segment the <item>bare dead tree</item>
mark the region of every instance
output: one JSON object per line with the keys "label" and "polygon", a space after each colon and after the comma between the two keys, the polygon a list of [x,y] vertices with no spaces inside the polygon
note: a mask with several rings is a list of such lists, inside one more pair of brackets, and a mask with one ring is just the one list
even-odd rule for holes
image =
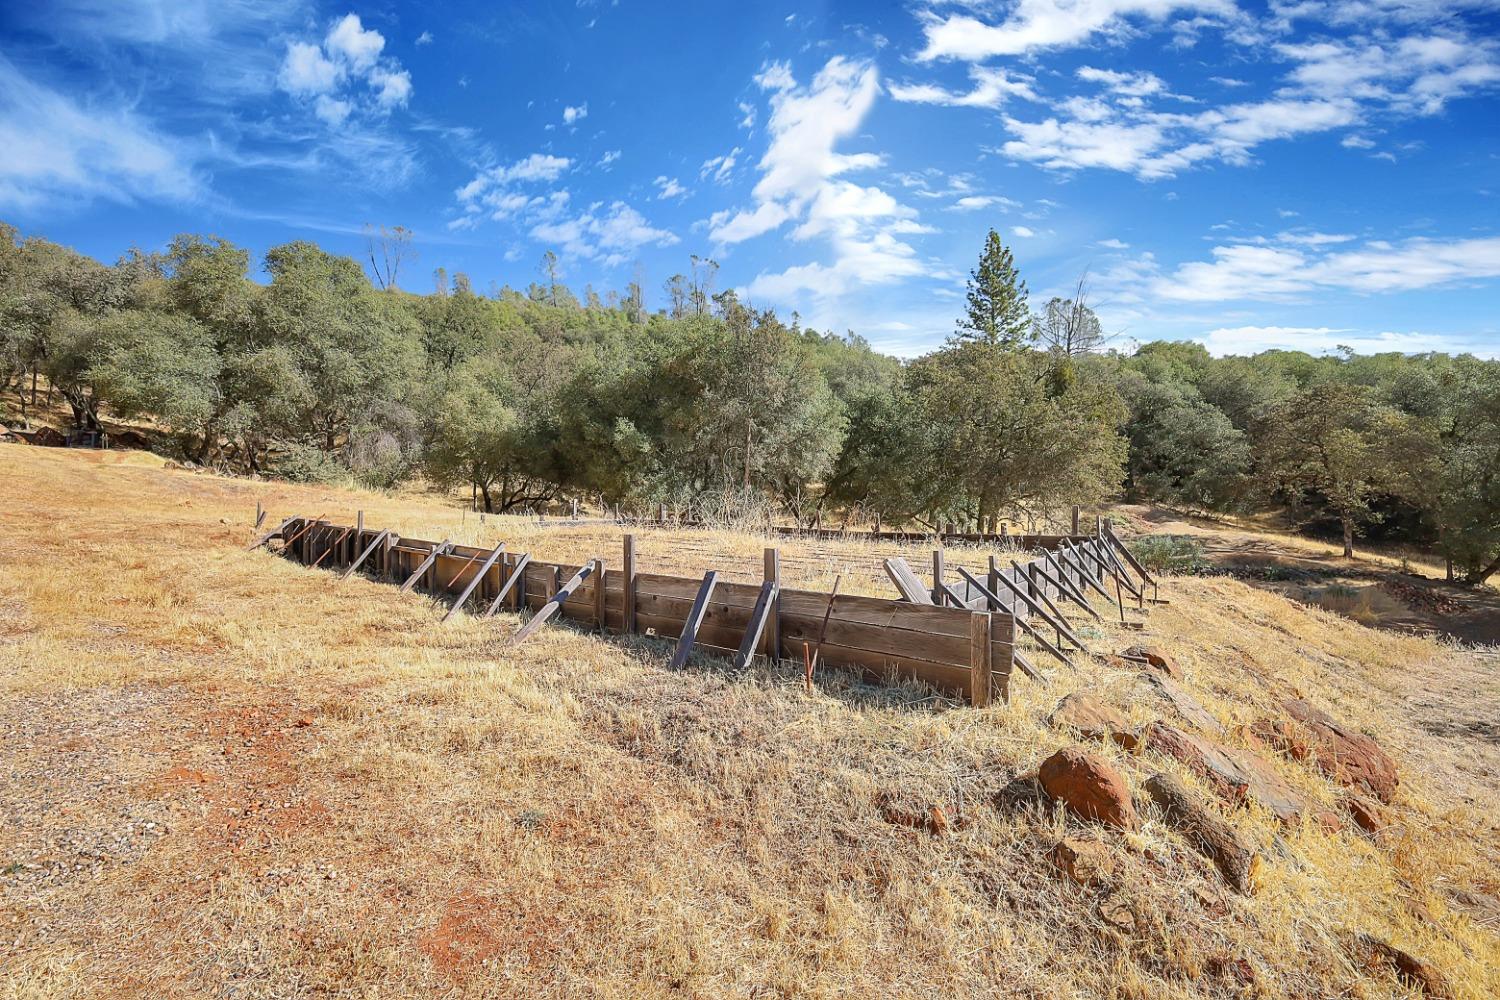
{"label": "bare dead tree", "polygon": [[1097,351],[1106,340],[1097,316],[1088,304],[1089,290],[1086,271],[1077,280],[1073,296],[1067,299],[1053,297],[1034,321],[1035,336],[1048,349],[1072,357]]}
{"label": "bare dead tree", "polygon": [[382,290],[396,289],[403,263],[415,260],[418,255],[412,246],[412,232],[404,226],[387,227],[383,224],[378,227],[367,223],[364,228],[367,245],[367,254],[373,280]]}

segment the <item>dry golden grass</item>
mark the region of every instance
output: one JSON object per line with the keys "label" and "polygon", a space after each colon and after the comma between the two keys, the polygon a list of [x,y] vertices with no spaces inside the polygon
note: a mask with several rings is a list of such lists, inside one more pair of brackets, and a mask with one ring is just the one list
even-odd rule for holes
{"label": "dry golden grass", "polygon": [[[1067,740],[1044,717],[1071,690],[1125,691],[1132,675],[1097,662],[1054,674],[1050,688],[1017,678],[1013,704],[977,712],[915,687],[875,689],[833,672],[807,693],[795,669],[737,672],[706,658],[670,673],[663,644],[549,627],[519,652],[502,648],[516,619],[448,622],[424,598],[242,551],[257,498],[277,516],[326,513],[429,538],[506,542],[542,557],[600,555],[617,565],[618,532],[485,519],[412,499],[242,481],[147,467],[136,459],[0,446],[0,803],[0,996],[1040,996],[1044,997],[1407,996],[1387,970],[1368,969],[1348,947],[1352,934],[1373,932],[1440,965],[1463,997],[1500,993],[1500,940],[1481,914],[1451,901],[1500,894],[1496,675],[1473,652],[1363,627],[1226,579],[1174,579],[1143,635],[1094,626],[1090,641],[1106,650],[1145,638],[1178,653],[1206,706],[1228,726],[1254,721],[1294,690],[1381,740],[1403,769],[1395,829],[1382,845],[1314,825],[1282,831],[1257,809],[1232,820],[1267,851],[1262,890],[1249,900],[1229,896],[1204,861],[1153,816],[1137,835],[1102,834],[1121,864],[1110,884],[1086,890],[1058,880],[1045,857],[1061,834],[1093,835],[1054,811],[1014,805],[1001,791]],[[759,572],[762,538],[643,531],[641,569]],[[850,588],[888,594],[872,545],[782,543],[789,584],[819,587],[841,572]],[[886,822],[880,802],[962,811],[962,828],[938,837]],[[1287,781],[1322,803],[1336,792],[1306,765],[1277,762]],[[1137,787],[1163,760],[1105,749]]]}

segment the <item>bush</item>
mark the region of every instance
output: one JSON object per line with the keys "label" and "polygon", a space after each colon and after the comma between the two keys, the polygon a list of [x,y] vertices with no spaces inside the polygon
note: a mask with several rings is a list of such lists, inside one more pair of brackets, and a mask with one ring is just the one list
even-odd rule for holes
{"label": "bush", "polygon": [[1189,536],[1173,535],[1151,535],[1134,539],[1129,546],[1138,560],[1153,574],[1170,575],[1200,575],[1207,572],[1210,567],[1201,542]]}
{"label": "bush", "polygon": [[348,469],[342,465],[332,456],[317,448],[300,444],[293,446],[275,460],[273,471],[274,475],[293,482],[312,484],[347,485],[351,477]]}

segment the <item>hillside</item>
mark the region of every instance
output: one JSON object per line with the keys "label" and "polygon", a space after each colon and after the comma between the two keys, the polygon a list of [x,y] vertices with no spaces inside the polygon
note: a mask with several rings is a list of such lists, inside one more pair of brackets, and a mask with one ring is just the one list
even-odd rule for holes
{"label": "hillside", "polygon": [[[1283,825],[1264,807],[1228,808],[1200,777],[1163,752],[1082,741],[1047,722],[1060,698],[1085,690],[1117,706],[1134,725],[1178,717],[1147,693],[1127,660],[1082,658],[1076,673],[1050,665],[1048,687],[1017,677],[1011,704],[976,711],[914,686],[876,688],[832,671],[804,690],[800,665],[738,672],[702,656],[671,672],[664,643],[549,626],[518,652],[502,648],[516,617],[447,622],[426,598],[244,551],[258,500],[277,518],[318,514],[463,541],[513,540],[540,555],[616,557],[619,529],[485,519],[412,498],[198,475],[131,452],[79,452],[0,445],[0,803],[1,996],[712,996],[1403,997],[1422,987],[1372,940],[1421,958],[1429,989],[1475,999],[1500,993],[1500,684],[1493,657],[1421,636],[1376,629],[1227,577],[1171,577],[1143,632],[1096,625],[1087,637],[1101,651],[1152,643],[1171,654],[1225,746],[1254,753],[1308,805],[1300,822]],[[1280,756],[1262,736],[1286,699],[1301,698],[1378,743],[1397,765],[1401,784],[1373,836],[1349,823],[1347,793],[1304,760]],[[1120,770],[1134,793],[1141,826],[1124,832],[1075,818],[1035,791],[1037,765],[1063,746],[1081,746]],[[1255,894],[1236,893],[1142,791],[1155,772],[1177,775],[1261,857]],[[640,540],[650,567],[754,573],[763,538],[650,530]],[[888,595],[873,544],[782,542],[789,579]],[[1077,885],[1050,860],[1060,840],[1083,844],[1098,870]],[[982,563],[981,553],[952,552],[949,563]]]}

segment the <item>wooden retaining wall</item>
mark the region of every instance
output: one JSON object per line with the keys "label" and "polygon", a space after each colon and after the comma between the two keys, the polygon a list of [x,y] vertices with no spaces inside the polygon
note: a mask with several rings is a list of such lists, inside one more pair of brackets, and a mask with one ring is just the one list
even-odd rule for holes
{"label": "wooden retaining wall", "polygon": [[[847,594],[831,598],[825,593],[782,588],[769,617],[757,653],[801,662],[805,645],[819,649],[822,663],[858,670],[872,680],[917,679],[981,705],[1008,700],[1017,622],[1008,608],[933,606]],[[680,637],[702,580],[642,572],[633,536],[626,536],[619,563],[611,564],[601,556],[591,560],[597,569],[559,608],[562,615],[610,632]],[[292,518],[279,529],[287,557],[322,568],[347,568],[378,538],[380,543],[358,570],[376,579],[403,584],[443,542],[400,537],[371,528]],[[693,646],[715,654],[734,655],[744,636],[762,585],[722,582],[715,587]],[[455,600],[479,575],[492,550],[453,544],[436,557],[413,589]],[[502,605],[511,610],[539,610],[581,566],[529,560]],[[485,610],[515,574],[524,553],[506,551],[488,567],[467,600],[470,606]],[[776,549],[766,550],[765,580],[779,582]]]}

